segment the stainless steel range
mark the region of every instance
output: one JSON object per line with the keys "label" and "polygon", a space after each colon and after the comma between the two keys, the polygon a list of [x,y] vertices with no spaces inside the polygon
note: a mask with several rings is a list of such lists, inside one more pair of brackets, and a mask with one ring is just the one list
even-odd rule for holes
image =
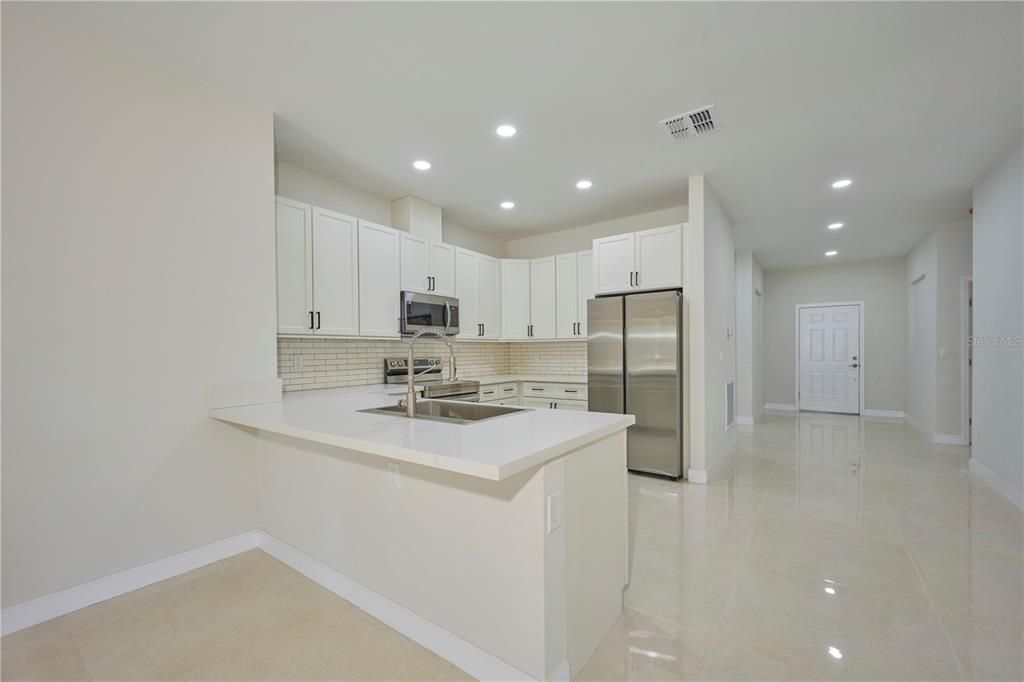
{"label": "stainless steel range", "polygon": [[[414,380],[417,385],[423,386],[423,397],[472,402],[477,402],[479,395],[479,382],[474,380],[445,380],[443,372],[444,363],[441,358],[415,358],[414,363]],[[384,360],[385,383],[405,384],[408,380],[408,358],[390,358]]]}

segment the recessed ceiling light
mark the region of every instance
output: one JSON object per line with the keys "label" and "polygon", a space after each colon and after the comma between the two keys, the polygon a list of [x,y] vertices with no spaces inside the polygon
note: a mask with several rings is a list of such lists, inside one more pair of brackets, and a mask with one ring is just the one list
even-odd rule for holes
{"label": "recessed ceiling light", "polygon": [[431,162],[424,160],[415,160],[412,165],[415,169],[423,171],[431,169]]}
{"label": "recessed ceiling light", "polygon": [[515,206],[514,202],[510,201],[504,201],[499,204],[501,208],[506,210],[514,208]]}
{"label": "recessed ceiling light", "polygon": [[833,257],[837,255],[838,251],[834,250],[830,250],[825,252],[825,256],[828,257]]}
{"label": "recessed ceiling light", "polygon": [[497,135],[504,137],[511,137],[516,134],[517,130],[514,126],[507,124],[503,124],[498,126],[496,130]]}
{"label": "recessed ceiling light", "polygon": [[852,183],[852,180],[848,178],[845,178],[834,181],[831,186],[835,189],[841,189],[849,187]]}
{"label": "recessed ceiling light", "polygon": [[829,230],[837,230],[843,228],[844,224],[845,223],[839,222],[835,222],[833,223],[832,223],[827,226]]}
{"label": "recessed ceiling light", "polygon": [[580,180],[575,184],[578,189],[586,190],[592,187],[592,181],[587,179],[582,179],[584,180]]}

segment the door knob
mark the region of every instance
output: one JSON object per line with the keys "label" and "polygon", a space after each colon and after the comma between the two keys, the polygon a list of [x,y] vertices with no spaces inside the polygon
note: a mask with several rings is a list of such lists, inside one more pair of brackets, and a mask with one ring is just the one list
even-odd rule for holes
{"label": "door knob", "polygon": [[856,368],[860,365],[857,363],[853,363],[848,366],[852,368]]}

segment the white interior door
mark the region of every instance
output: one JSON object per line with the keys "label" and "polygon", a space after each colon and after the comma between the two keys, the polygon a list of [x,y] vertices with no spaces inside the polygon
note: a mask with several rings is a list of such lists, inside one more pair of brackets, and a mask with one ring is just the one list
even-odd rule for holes
{"label": "white interior door", "polygon": [[799,385],[798,408],[804,410],[859,414],[860,410],[861,351],[860,346],[860,308],[856,305],[804,307],[799,309]]}

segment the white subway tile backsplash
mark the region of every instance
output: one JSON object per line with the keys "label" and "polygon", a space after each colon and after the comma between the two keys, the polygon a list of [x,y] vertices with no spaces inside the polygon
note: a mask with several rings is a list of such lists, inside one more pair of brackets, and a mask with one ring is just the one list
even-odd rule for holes
{"label": "white subway tile backsplash", "polygon": [[[278,337],[278,367],[285,391],[331,388],[377,384],[383,381],[383,359],[391,357],[405,357],[408,345],[400,340],[330,339]],[[580,375],[586,374],[586,341],[536,342],[455,342],[455,347],[459,378],[471,378],[491,375],[522,374]],[[447,347],[439,341],[424,339],[417,343],[416,355],[420,357],[447,357]],[[302,356],[302,368],[294,368],[293,358],[296,354]]]}

